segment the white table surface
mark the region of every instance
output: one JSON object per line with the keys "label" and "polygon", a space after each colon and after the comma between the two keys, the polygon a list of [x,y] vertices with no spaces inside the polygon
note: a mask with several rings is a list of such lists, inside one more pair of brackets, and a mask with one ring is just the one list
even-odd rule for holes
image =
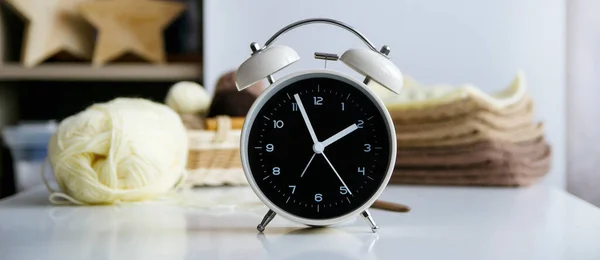
{"label": "white table surface", "polygon": [[245,198],[247,203],[258,202],[249,188],[217,188],[205,189],[185,196],[185,204],[149,203],[134,205],[83,207],[79,206],[53,206],[48,203],[46,191],[42,187],[23,193],[0,202],[0,259],[215,259],[504,259],[600,259],[600,209],[562,191],[542,186],[526,188],[480,188],[391,186],[382,195],[383,199],[405,203],[413,208],[410,213],[393,213],[372,209],[371,213],[381,228],[378,233],[372,233],[364,220],[357,218],[332,228],[310,229],[287,221],[281,217],[276,217],[263,234],[259,235],[255,228],[267,209],[260,204],[251,204],[244,207],[211,209],[201,208],[200,198],[217,199],[224,202],[235,202],[235,198]]}

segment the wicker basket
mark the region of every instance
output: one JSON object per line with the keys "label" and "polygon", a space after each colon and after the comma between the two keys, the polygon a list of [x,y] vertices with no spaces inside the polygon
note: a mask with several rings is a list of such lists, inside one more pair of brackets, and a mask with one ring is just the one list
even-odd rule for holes
{"label": "wicker basket", "polygon": [[199,130],[188,129],[189,145],[189,152],[187,165],[188,173],[186,184],[192,186],[211,186],[234,185],[246,185],[247,183],[241,164],[239,145],[240,141],[241,128],[244,118],[232,118],[225,116],[218,117],[205,120],[205,129]]}

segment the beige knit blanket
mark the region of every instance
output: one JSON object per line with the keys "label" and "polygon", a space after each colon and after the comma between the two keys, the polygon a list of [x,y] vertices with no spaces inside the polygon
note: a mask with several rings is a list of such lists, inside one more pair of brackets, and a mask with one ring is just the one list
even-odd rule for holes
{"label": "beige knit blanket", "polygon": [[424,110],[399,112],[395,111],[391,112],[395,125],[398,147],[418,147],[449,146],[474,143],[489,140],[495,140],[514,143],[527,141],[539,138],[544,135],[543,123],[537,123],[533,122],[532,100],[526,97],[517,103],[502,110],[497,110],[480,106],[470,106],[457,109],[464,101],[458,101],[445,108],[435,107]]}

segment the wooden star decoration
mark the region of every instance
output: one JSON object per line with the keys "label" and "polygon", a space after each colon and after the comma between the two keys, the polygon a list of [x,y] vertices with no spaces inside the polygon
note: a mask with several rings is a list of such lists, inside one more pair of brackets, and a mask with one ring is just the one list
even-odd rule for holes
{"label": "wooden star decoration", "polygon": [[76,58],[84,60],[90,60],[93,52],[94,38],[94,28],[79,15],[79,4],[90,1],[91,0],[6,0],[7,4],[26,20],[26,28],[24,34],[22,53],[22,63],[27,67],[33,67],[62,52],[66,53]]}
{"label": "wooden star decoration", "polygon": [[83,16],[98,29],[98,35],[93,60],[94,65],[103,65],[126,54],[131,53],[150,62],[157,63],[165,63],[166,59],[163,35],[163,30],[186,9],[184,4],[170,1],[138,0],[100,0],[82,4],[80,8]]}

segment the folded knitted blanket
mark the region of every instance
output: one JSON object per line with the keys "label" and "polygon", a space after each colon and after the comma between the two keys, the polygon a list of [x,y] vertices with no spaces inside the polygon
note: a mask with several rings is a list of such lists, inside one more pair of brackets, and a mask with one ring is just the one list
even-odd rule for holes
{"label": "folded knitted blanket", "polygon": [[447,146],[474,143],[492,139],[510,142],[523,142],[541,137],[544,133],[543,124],[534,122],[533,101],[525,92],[523,76],[520,72],[511,85],[507,88],[497,93],[487,94],[469,85],[458,87],[452,87],[441,85],[426,87],[410,81],[403,95],[384,98],[395,125],[398,144],[401,147],[418,147]]}
{"label": "folded knitted blanket", "polygon": [[[501,111],[518,103],[526,98],[526,91],[525,78],[523,72],[519,71],[513,81],[505,88],[499,91],[491,93],[487,93],[470,84],[465,84],[458,86],[453,86],[441,84],[426,86],[415,81],[409,77],[405,76],[404,86],[400,94],[396,95],[386,90],[372,81],[369,85],[373,90],[382,100],[390,112],[403,111],[426,111],[435,110],[442,113],[434,113],[435,115],[446,114],[452,115],[453,111],[469,110],[478,107],[485,108],[492,111]],[[436,109],[441,107],[446,108],[441,110]]]}
{"label": "folded knitted blanket", "polygon": [[[488,185],[515,186],[530,185],[543,177],[549,171],[551,164],[551,149],[544,141],[530,142],[530,147],[524,144],[512,145],[494,143],[490,142],[477,144],[470,147],[465,146],[458,148],[460,152],[454,156],[447,156],[451,149],[443,151],[433,151],[424,149],[412,157],[399,155],[397,163],[390,181],[393,184],[453,185]],[[489,148],[488,152],[480,152],[483,154],[477,154],[476,150]],[[500,148],[505,145],[506,151],[492,149]]]}
{"label": "folded knitted blanket", "polygon": [[471,144],[441,147],[422,147],[410,148],[400,147],[397,152],[396,167],[419,167],[423,168],[440,167],[462,167],[485,166],[492,167],[506,165],[529,165],[541,160],[545,160],[549,157],[551,149],[542,136],[540,138],[529,141],[514,143],[496,140],[487,140]]}
{"label": "folded knitted blanket", "polygon": [[516,78],[505,88],[495,93],[487,93],[469,84],[459,86],[439,85],[425,86],[407,77],[401,95],[394,95],[373,83],[372,87],[384,102],[394,122],[398,146],[398,151],[395,170],[389,183],[435,185],[469,185],[518,186],[531,184],[543,177],[550,169],[551,150],[544,138],[544,124],[534,122],[534,105],[530,96],[526,94],[526,88],[523,72],[518,72]]}
{"label": "folded knitted blanket", "polygon": [[[532,99],[528,98],[511,107],[507,108],[501,111],[493,111],[485,109],[477,109],[463,113],[457,113],[452,117],[440,117],[436,116],[435,111],[392,111],[392,115],[395,116],[394,123],[396,130],[403,133],[433,130],[456,126],[465,124],[469,122],[476,122],[488,125],[492,128],[500,130],[507,130],[525,126],[530,124],[534,121],[533,104]],[[421,113],[425,114],[431,112],[431,115],[423,115],[419,116],[415,114]],[[438,110],[446,110],[444,107]]]}
{"label": "folded knitted blanket", "polygon": [[469,122],[467,124],[427,131],[407,133],[403,133],[397,130],[396,136],[399,147],[423,147],[446,146],[466,144],[470,144],[482,141],[491,140],[498,140],[508,142],[522,142],[536,139],[544,135],[544,128],[542,123],[532,124],[509,130],[498,130],[484,124],[477,122]]}
{"label": "folded knitted blanket", "polygon": [[539,181],[544,175],[535,176],[531,175],[514,174],[513,174],[478,176],[458,176],[436,177],[428,176],[420,177],[400,175],[396,176],[392,176],[389,183],[392,185],[395,184],[429,185],[433,185],[477,186],[529,186]]}

